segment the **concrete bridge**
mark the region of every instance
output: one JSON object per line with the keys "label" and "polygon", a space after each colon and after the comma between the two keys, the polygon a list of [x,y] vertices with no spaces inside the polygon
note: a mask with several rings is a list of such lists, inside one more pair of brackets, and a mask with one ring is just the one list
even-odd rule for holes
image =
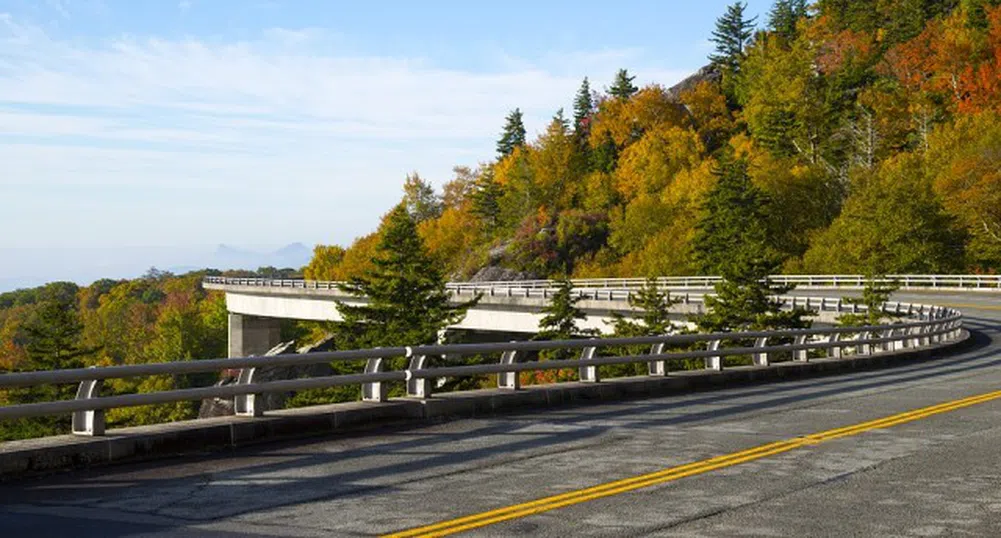
{"label": "concrete bridge", "polygon": [[[279,343],[280,320],[285,319],[316,321],[337,321],[342,320],[336,302],[352,305],[364,304],[363,300],[342,292],[337,282],[210,277],[203,284],[206,289],[225,292],[229,314],[229,357],[261,355]],[[549,304],[555,291],[553,282],[545,281],[521,281],[517,282],[452,283],[447,286],[458,303],[480,295],[480,301],[461,321],[450,328],[477,332],[536,334],[543,315],[541,310]],[[578,326],[605,334],[611,334],[613,313],[630,318],[639,313],[628,303],[634,293],[647,282],[643,279],[589,279],[574,281],[576,293],[581,299],[577,305],[587,316]],[[863,282],[857,277],[801,277],[775,276],[777,282],[795,284],[803,288],[801,293],[791,295],[787,302],[788,307],[801,306],[815,311],[815,320],[830,323],[852,306],[839,301],[840,297],[819,298],[823,304],[810,304],[809,291],[835,288],[849,291],[861,289]],[[681,325],[689,315],[703,312],[703,296],[711,291],[716,279],[711,277],[660,278],[660,286],[679,302],[670,309]],[[902,276],[914,288],[941,288],[950,286],[970,291],[1001,291],[997,278],[976,276],[954,277],[930,276],[926,277]]]}
{"label": "concrete bridge", "polygon": [[[679,390],[656,397],[482,414],[437,424],[389,423],[349,435],[236,448],[221,454],[199,455],[197,446],[183,459],[107,467],[0,485],[0,527],[7,535],[72,536],[509,536],[525,534],[545,536],[926,536],[960,534],[991,537],[1001,534],[1001,490],[994,470],[1001,461],[1001,352],[1001,303],[999,296],[957,290],[899,293],[893,301],[962,309],[970,340],[917,356],[905,349],[875,355],[886,360],[854,363],[850,368],[782,376],[783,383],[765,384],[738,376],[765,373],[759,366],[718,372],[715,379],[735,382],[708,392]],[[808,364],[850,364],[845,357]],[[117,437],[138,434],[109,432],[109,450]],[[836,300],[843,292],[813,292]]]}

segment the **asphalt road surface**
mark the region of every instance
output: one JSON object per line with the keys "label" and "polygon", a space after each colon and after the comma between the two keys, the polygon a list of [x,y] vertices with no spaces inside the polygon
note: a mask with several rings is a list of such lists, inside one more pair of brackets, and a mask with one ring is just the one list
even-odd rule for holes
{"label": "asphalt road surface", "polygon": [[1001,536],[1001,391],[1001,299],[1001,295],[901,295],[901,299],[959,306],[964,312],[975,343],[963,353],[887,369],[652,399],[515,414],[404,429],[386,429],[362,435],[255,447],[220,454],[76,472],[0,486],[0,537],[335,536],[371,536],[418,529],[406,536],[679,536]]}

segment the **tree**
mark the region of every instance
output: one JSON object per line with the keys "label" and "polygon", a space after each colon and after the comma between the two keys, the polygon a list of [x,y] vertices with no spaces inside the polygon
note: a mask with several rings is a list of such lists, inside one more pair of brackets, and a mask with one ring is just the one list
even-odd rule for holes
{"label": "tree", "polygon": [[[535,339],[544,340],[567,340],[577,337],[597,336],[599,331],[592,329],[582,329],[578,327],[578,322],[587,319],[586,313],[575,305],[583,298],[574,295],[572,282],[566,278],[562,278],[559,282],[549,305],[542,309],[544,316],[539,323],[539,331]],[[536,375],[535,380],[542,382],[552,382],[576,379],[576,372],[571,370],[563,370],[550,374]],[[573,351],[566,349],[540,351],[540,359],[545,360],[567,360],[573,357]]]}
{"label": "tree", "polygon": [[304,278],[310,280],[318,280],[323,281],[336,280],[338,277],[337,269],[342,262],[345,256],[345,249],[336,245],[327,246],[318,244],[314,246],[313,255],[309,263],[304,269]]}
{"label": "tree", "polygon": [[421,178],[417,172],[407,175],[405,180],[403,201],[408,211],[417,223],[436,218],[440,216],[443,209],[441,198],[435,193],[432,186]]}
{"label": "tree", "polygon": [[340,288],[352,296],[367,299],[367,305],[348,305],[342,302],[336,303],[344,321],[335,324],[340,348],[434,344],[440,331],[462,319],[466,311],[477,302],[479,298],[457,305],[450,304],[443,273],[427,251],[418,232],[416,223],[404,205],[400,203],[385,217],[372,262],[374,268],[363,275],[352,278]]}
{"label": "tree", "polygon": [[638,92],[639,88],[632,83],[636,76],[629,76],[627,69],[620,69],[617,73],[614,81],[612,85],[608,90],[609,94],[621,100],[627,100]]}
{"label": "tree", "polygon": [[843,300],[849,304],[857,304],[865,307],[865,312],[842,315],[838,317],[838,324],[844,326],[873,326],[882,324],[889,317],[884,310],[885,303],[889,300],[893,293],[899,289],[898,282],[884,283],[885,275],[868,275],[861,297],[848,297]]}
{"label": "tree", "polygon": [[478,217],[487,226],[491,228],[498,226],[500,214],[500,199],[503,194],[500,187],[495,180],[493,168],[489,167],[482,170],[474,182],[473,188],[470,196],[472,203],[471,212]]}
{"label": "tree", "polygon": [[791,288],[772,285],[767,278],[778,267],[781,260],[771,243],[767,220],[769,200],[766,194],[751,183],[746,160],[724,155],[715,172],[717,179],[716,186],[708,192],[701,208],[702,212],[693,242],[694,256],[703,274],[722,276],[722,281],[715,286],[715,296],[705,296],[707,312],[692,318],[702,331],[711,332],[805,327],[809,323],[802,319],[806,313],[802,310],[782,311],[780,302],[771,297],[788,292]]}
{"label": "tree", "polygon": [[799,20],[807,16],[807,0],[777,0],[773,6],[769,14],[769,21],[768,26],[770,30],[788,41],[792,41],[797,37],[798,33],[797,27]]}
{"label": "tree", "polygon": [[854,177],[853,190],[846,201],[841,213],[826,230],[816,236],[804,257],[805,270],[828,273],[859,272],[866,274],[923,274],[948,273],[961,267],[964,255],[964,236],[957,228],[956,219],[945,212],[941,201],[933,194],[931,182],[924,174],[920,155],[903,154],[884,162],[875,173]]}
{"label": "tree", "polygon": [[710,41],[715,44],[715,52],[710,55],[710,60],[715,64],[733,72],[737,72],[753,33],[757,18],[745,19],[746,3],[736,2],[728,7],[726,13],[718,19]]}
{"label": "tree", "polygon": [[519,108],[515,108],[506,118],[506,122],[500,139],[497,144],[497,151],[500,156],[504,157],[512,154],[517,147],[524,146],[526,141],[526,131],[523,122],[523,115]]}
{"label": "tree", "polygon": [[588,78],[585,76],[575,97],[573,107],[573,128],[575,137],[579,141],[586,145],[586,142],[589,136],[591,118],[595,111],[595,106]]}
{"label": "tree", "polygon": [[614,335],[621,337],[667,335],[673,328],[670,318],[670,310],[672,306],[679,303],[681,299],[672,299],[669,292],[660,290],[656,279],[648,278],[644,286],[628,298],[629,305],[641,312],[640,323],[627,319],[619,313],[613,314]]}

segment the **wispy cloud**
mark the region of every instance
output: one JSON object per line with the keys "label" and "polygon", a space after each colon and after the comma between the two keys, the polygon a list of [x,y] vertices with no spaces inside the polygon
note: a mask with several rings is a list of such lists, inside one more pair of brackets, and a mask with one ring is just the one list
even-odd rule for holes
{"label": "wispy cloud", "polygon": [[[87,42],[65,39],[8,15],[0,15],[0,158],[6,167],[0,179],[0,193],[35,200],[25,189],[50,187],[171,186],[178,200],[214,196],[221,205],[227,191],[239,192],[239,205],[213,209],[210,203],[198,217],[203,224],[248,210],[260,213],[274,204],[277,186],[306,211],[322,214],[284,225],[280,235],[287,238],[306,222],[317,225],[304,240],[345,241],[373,227],[382,211],[398,198],[402,175],[415,168],[438,182],[446,179],[453,164],[472,164],[491,156],[494,139],[508,110],[520,106],[527,114],[529,131],[539,131],[556,108],[568,106],[582,75],[591,74],[594,87],[601,87],[626,60],[642,64],[642,52],[637,50],[578,52],[499,62],[479,72],[441,67],[424,58],[370,56],[342,53],[336,38],[318,29],[270,29],[253,40],[233,41],[125,36]],[[141,245],[140,233],[123,221],[135,214],[114,204],[148,206],[138,192],[117,193],[95,219],[105,219],[101,233],[119,234],[122,241]],[[673,82],[685,74],[648,65],[635,65],[642,81]],[[246,219],[244,232],[279,235],[273,222]],[[40,241],[61,237],[56,226],[47,226],[40,220],[21,224],[34,227]],[[159,208],[164,219],[190,218],[192,208]],[[344,208],[333,211],[324,197],[342,200]],[[17,215],[31,220],[30,202]],[[0,215],[0,226],[13,217]]]}

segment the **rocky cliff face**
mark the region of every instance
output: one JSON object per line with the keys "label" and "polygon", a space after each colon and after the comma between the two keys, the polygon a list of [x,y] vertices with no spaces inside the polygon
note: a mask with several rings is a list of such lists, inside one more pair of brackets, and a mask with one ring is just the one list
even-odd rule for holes
{"label": "rocky cliff face", "polygon": [[[328,363],[310,365],[265,367],[258,368],[254,373],[254,382],[263,382],[335,375]],[[296,350],[294,341],[282,343],[269,350],[264,356],[273,356],[294,353],[306,353],[331,351],[335,348],[332,336],[319,342]],[[199,418],[203,418],[235,415],[233,399],[212,398],[203,400],[199,412]],[[259,396],[254,403],[263,407],[264,411],[283,409],[287,400],[293,396],[295,392],[283,392],[279,393],[266,393]],[[224,373],[216,386],[237,384],[239,370],[233,370]]]}

